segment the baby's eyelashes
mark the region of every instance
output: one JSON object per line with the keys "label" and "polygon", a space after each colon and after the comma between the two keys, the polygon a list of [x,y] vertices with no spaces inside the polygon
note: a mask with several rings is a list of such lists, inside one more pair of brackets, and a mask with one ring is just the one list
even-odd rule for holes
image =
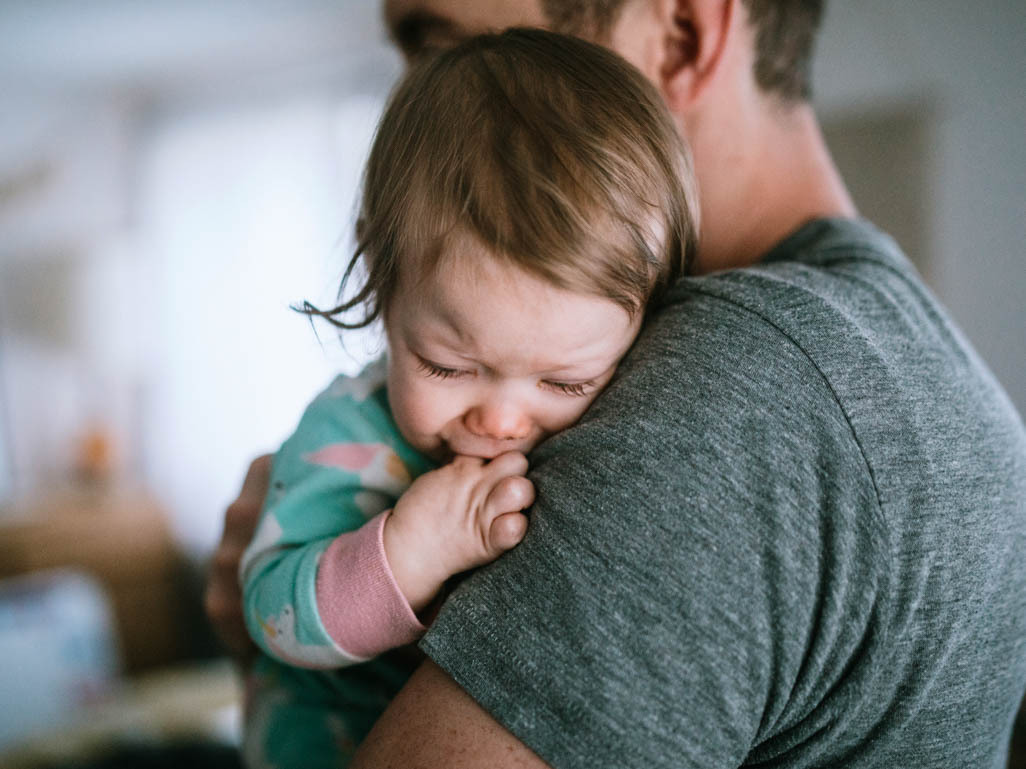
{"label": "baby's eyelashes", "polygon": [[461,369],[443,366],[434,363],[418,356],[418,368],[429,377],[441,379],[450,379],[469,375],[474,372]]}
{"label": "baby's eyelashes", "polygon": [[[416,354],[418,370],[428,377],[441,380],[456,379],[475,376],[476,370],[447,366],[437,363]],[[537,386],[542,389],[573,397],[584,397],[590,395],[596,390],[598,383],[594,380],[589,380],[577,382],[567,382],[544,379],[538,379]]]}
{"label": "baby's eyelashes", "polygon": [[545,387],[552,389],[569,396],[582,397],[588,395],[594,387],[594,382],[569,383],[550,381],[542,381],[540,384]]}

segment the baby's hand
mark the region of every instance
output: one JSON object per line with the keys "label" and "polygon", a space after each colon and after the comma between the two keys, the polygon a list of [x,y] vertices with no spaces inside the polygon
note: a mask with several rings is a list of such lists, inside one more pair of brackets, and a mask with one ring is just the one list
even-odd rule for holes
{"label": "baby's hand", "polygon": [[419,612],[429,604],[450,576],[491,561],[520,542],[526,532],[527,520],[522,511],[534,501],[534,486],[525,476],[529,464],[524,454],[509,452],[487,462],[478,458],[458,456],[449,464],[420,476],[400,498],[386,521],[383,534],[385,552],[399,586],[415,612]]}

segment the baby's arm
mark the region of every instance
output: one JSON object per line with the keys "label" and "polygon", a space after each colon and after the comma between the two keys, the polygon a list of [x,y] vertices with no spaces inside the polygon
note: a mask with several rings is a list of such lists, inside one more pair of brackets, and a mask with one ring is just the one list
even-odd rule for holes
{"label": "baby's arm", "polygon": [[[318,584],[320,571],[326,555],[356,550],[359,542],[368,539],[363,530],[371,532],[377,519],[359,526],[365,518],[361,514],[353,532],[351,505],[357,491],[346,486],[347,476],[327,468],[319,468],[295,485],[299,487],[264,509],[255,537],[243,557],[240,571],[245,619],[250,635],[263,652],[284,663],[306,668],[336,668],[364,661],[369,655],[361,654],[359,649],[337,641],[323,621]],[[360,601],[359,594],[350,593],[349,600]]]}
{"label": "baby's arm", "polygon": [[[363,661],[387,649],[414,641],[424,629],[416,615],[430,603],[449,576],[489,561],[519,541],[527,525],[521,510],[531,504],[534,487],[523,477],[528,465],[522,454],[506,454],[490,462],[463,457],[440,469],[423,473],[410,487],[410,474],[391,445],[397,438],[383,403],[374,397],[354,395],[354,385],[334,385],[309,406],[296,431],[274,458],[270,492],[254,537],[242,560],[243,612],[251,637],[264,652],[285,663],[300,667],[335,668]],[[413,474],[427,469],[422,459]],[[394,504],[394,511],[374,515]]]}
{"label": "baby's arm", "polygon": [[[522,510],[533,502],[534,488],[524,476],[528,462],[522,454],[508,453],[490,462],[460,456],[453,463],[420,476],[390,509],[355,530],[341,533],[325,544],[324,539],[291,547],[258,550],[245,561],[256,565],[248,569],[245,592],[247,616],[254,639],[268,654],[288,664],[305,667],[339,667],[369,659],[386,650],[415,641],[425,629],[416,616],[434,600],[449,577],[493,560],[521,540],[528,524]],[[335,499],[338,506],[346,499],[344,487],[310,483],[304,484],[322,486],[321,496]],[[289,497],[268,509],[274,520],[291,519]],[[324,518],[313,497],[292,492],[306,499],[308,519]],[[313,600],[303,598],[313,585]]]}
{"label": "baby's arm", "polygon": [[420,476],[390,509],[357,531],[339,536],[322,555],[317,577],[317,597],[322,623],[338,645],[366,659],[391,648],[415,641],[425,631],[417,616],[430,606],[449,577],[492,560],[521,541],[527,522],[522,510],[533,502],[533,485],[522,475],[527,469],[527,460],[520,454],[508,453],[486,464],[480,459],[459,457],[451,464]]}
{"label": "baby's arm", "polygon": [[[346,549],[375,515],[390,507],[410,483],[410,471],[396,452],[398,445],[383,403],[358,380],[338,380],[309,405],[296,431],[273,458],[271,487],[254,536],[240,564],[244,617],[251,637],[265,653],[290,665],[328,669],[363,661],[368,656],[337,642],[322,621],[317,585],[319,569],[326,553]],[[428,468],[404,452],[415,473]],[[359,601],[362,596],[350,594],[349,600]]]}

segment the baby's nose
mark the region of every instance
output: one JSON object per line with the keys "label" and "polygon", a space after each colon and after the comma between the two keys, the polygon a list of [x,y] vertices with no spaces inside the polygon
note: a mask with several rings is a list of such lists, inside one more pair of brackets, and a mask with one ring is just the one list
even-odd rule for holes
{"label": "baby's nose", "polygon": [[530,435],[532,426],[530,417],[523,410],[511,404],[485,404],[471,409],[466,415],[465,422],[468,430],[476,435],[495,440],[522,440]]}

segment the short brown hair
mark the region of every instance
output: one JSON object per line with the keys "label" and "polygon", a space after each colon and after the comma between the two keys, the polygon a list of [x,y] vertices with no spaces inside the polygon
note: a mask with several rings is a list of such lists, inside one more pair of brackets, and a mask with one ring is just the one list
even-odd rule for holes
{"label": "short brown hair", "polygon": [[[380,122],[365,173],[355,252],[343,279],[337,308],[322,311],[306,303],[303,310],[345,328],[360,328],[385,315],[404,271],[431,269],[451,237],[470,234],[492,253],[561,288],[611,299],[633,314],[685,272],[697,243],[697,197],[688,153],[658,94],[641,74],[615,54],[593,43],[541,30],[518,29],[474,38],[414,66],[396,87]],[[362,259],[365,277],[353,296],[344,300],[345,287]],[[345,317],[356,308],[363,312],[356,320]]]}
{"label": "short brown hair", "polygon": [[[754,74],[757,84],[766,92],[775,94],[786,102],[805,101],[811,97],[811,62],[815,38],[822,16],[824,0],[743,0],[755,37],[755,55]],[[555,31],[601,41],[609,35],[625,0],[542,0],[543,11]]]}

